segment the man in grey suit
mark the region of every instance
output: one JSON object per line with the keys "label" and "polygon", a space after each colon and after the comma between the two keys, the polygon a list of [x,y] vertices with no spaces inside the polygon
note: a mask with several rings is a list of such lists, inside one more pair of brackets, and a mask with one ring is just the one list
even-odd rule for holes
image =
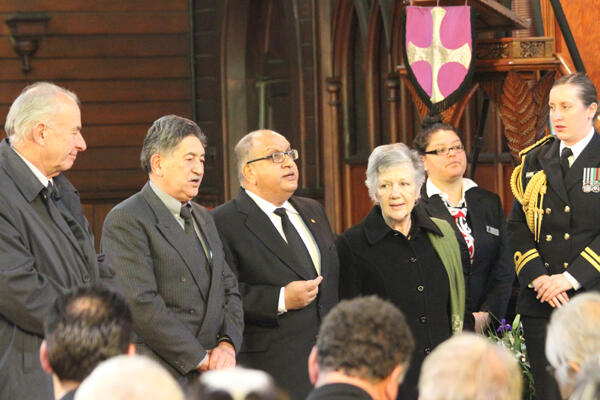
{"label": "man in grey suit", "polygon": [[243,314],[236,278],[225,261],[223,247],[212,218],[205,208],[191,201],[197,194],[203,176],[206,138],[199,127],[193,121],[169,114],[156,120],[150,128],[143,144],[141,155],[142,168],[149,174],[149,181],[141,191],[118,205],[108,215],[103,225],[102,245],[121,285],[132,310],[137,351],[155,358],[163,365],[185,386],[195,379],[198,373],[206,370],[234,366],[236,350],[240,348],[243,328]]}
{"label": "man in grey suit", "polygon": [[95,252],[93,237],[82,210],[78,193],[62,173],[72,167],[78,152],[86,150],[86,144],[81,134],[81,120],[78,97],[73,93],[50,83],[40,82],[25,88],[11,106],[6,119],[5,128],[8,138],[0,143],[0,258],[0,399],[53,399],[52,378],[44,372],[39,361],[39,351],[43,336],[43,320],[56,299],[73,288],[94,283],[102,277],[110,279],[111,272],[102,266]]}
{"label": "man in grey suit", "polygon": [[237,274],[243,299],[245,322],[244,340],[239,357],[239,363],[271,373],[278,385],[290,393],[293,399],[304,399],[311,388],[306,368],[308,357],[315,340],[321,320],[338,301],[338,286],[339,264],[332,231],[323,207],[316,200],[293,196],[298,186],[297,150],[293,149],[287,139],[274,131],[260,130],[248,134],[239,141],[235,149],[241,188],[238,197],[212,210],[215,221],[225,243],[230,264]]}

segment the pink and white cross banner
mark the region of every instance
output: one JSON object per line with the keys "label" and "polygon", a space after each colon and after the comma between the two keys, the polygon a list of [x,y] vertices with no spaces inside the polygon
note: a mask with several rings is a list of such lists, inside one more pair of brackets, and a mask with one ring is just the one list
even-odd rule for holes
{"label": "pink and white cross banner", "polygon": [[470,82],[473,66],[473,36],[471,20],[471,11],[470,6],[426,7],[406,6],[405,11],[405,39],[403,48],[405,63],[408,72],[408,76],[420,97],[432,111],[440,112],[449,107],[461,97]]}

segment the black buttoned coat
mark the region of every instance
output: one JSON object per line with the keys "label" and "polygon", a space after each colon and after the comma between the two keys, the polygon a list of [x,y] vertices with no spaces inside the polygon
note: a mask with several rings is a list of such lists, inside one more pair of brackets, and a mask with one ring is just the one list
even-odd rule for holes
{"label": "black buttoned coat", "polygon": [[466,308],[468,312],[488,311],[499,320],[505,316],[506,311],[515,275],[512,257],[508,243],[508,236],[506,230],[506,220],[500,199],[497,195],[479,187],[473,187],[465,193],[467,216],[474,240],[474,259],[471,263],[466,241],[440,197],[436,195],[428,198],[425,185],[423,185],[419,202],[424,206],[430,216],[445,219],[454,229],[461,249],[467,300]]}
{"label": "black buttoned coat", "polygon": [[425,357],[436,346],[451,336],[449,312],[449,280],[445,268],[427,236],[428,231],[441,236],[441,232],[424,210],[417,206],[412,213],[412,225],[409,239],[399,232],[393,230],[384,222],[380,206],[375,206],[361,222],[340,235],[336,243],[340,260],[340,298],[350,298],[362,295],[376,295],[393,303],[404,313],[415,340],[415,348],[408,372],[399,392],[398,399],[417,399],[417,383],[421,365]]}

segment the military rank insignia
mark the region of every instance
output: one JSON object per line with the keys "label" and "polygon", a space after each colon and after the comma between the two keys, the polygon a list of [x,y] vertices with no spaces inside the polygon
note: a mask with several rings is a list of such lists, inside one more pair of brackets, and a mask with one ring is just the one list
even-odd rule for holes
{"label": "military rank insignia", "polygon": [[582,188],[583,192],[587,193],[592,192],[596,193],[600,192],[600,168],[583,168],[583,177]]}

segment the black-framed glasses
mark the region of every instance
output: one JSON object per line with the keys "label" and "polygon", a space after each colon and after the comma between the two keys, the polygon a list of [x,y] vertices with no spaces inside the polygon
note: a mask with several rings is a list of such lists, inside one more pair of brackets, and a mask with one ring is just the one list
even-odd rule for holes
{"label": "black-framed glasses", "polygon": [[423,154],[436,155],[443,156],[447,156],[451,151],[458,152],[464,151],[464,147],[462,144],[458,144],[453,146],[447,147],[442,147],[432,150],[423,152],[425,153]]}
{"label": "black-framed glasses", "polygon": [[247,162],[246,165],[262,160],[271,159],[273,163],[283,163],[288,155],[292,160],[298,159],[299,155],[298,150],[294,149],[284,152],[275,152],[267,156],[255,159]]}

